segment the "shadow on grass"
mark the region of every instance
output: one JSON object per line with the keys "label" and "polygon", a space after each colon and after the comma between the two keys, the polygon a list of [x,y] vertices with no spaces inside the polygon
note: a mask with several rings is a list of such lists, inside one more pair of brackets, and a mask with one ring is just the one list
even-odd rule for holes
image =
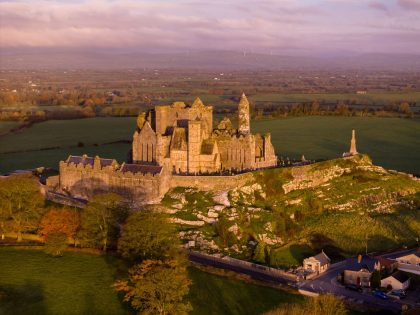
{"label": "shadow on grass", "polygon": [[22,314],[29,309],[31,310],[31,315],[40,315],[47,314],[47,309],[44,298],[44,290],[41,284],[32,281],[28,281],[22,285],[4,285],[0,286],[0,314]]}
{"label": "shadow on grass", "polygon": [[323,250],[332,261],[338,261],[344,259],[341,248],[337,246],[336,242],[330,238],[321,233],[315,233],[310,236],[310,243],[311,247],[315,253],[319,253]]}

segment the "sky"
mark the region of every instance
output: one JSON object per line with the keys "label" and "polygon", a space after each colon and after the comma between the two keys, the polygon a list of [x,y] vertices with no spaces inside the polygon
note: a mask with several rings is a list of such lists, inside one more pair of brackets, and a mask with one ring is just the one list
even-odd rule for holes
{"label": "sky", "polygon": [[81,49],[104,49],[124,51],[167,52],[180,52],[200,50],[228,50],[291,55],[366,53],[401,53],[420,54],[420,0],[202,0],[174,0],[170,1],[154,0],[52,0],[10,1],[0,0],[0,49],[31,48],[76,50]]}

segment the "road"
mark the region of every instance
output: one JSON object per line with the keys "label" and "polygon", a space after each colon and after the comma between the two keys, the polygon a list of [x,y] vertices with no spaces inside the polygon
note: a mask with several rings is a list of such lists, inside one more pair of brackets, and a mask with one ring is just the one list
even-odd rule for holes
{"label": "road", "polygon": [[[361,293],[345,289],[344,285],[343,285],[336,280],[337,275],[344,271],[346,264],[345,260],[336,264],[332,264],[328,270],[314,279],[302,282],[299,284],[299,288],[307,291],[319,293],[330,293],[345,299],[350,302],[376,308],[391,310],[395,312],[400,312],[404,301],[394,300],[383,300],[373,296],[369,289]],[[415,251],[415,249],[411,249],[383,255],[381,256],[388,258],[394,258],[404,254],[407,254]]]}

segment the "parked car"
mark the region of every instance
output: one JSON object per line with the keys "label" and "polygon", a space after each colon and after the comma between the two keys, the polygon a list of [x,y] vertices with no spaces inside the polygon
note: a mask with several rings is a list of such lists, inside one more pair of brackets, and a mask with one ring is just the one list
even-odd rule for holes
{"label": "parked car", "polygon": [[373,296],[377,297],[378,298],[385,299],[383,300],[388,300],[389,298],[384,292],[379,290],[376,290],[372,292]]}
{"label": "parked car", "polygon": [[359,292],[362,292],[362,288],[360,286],[353,284],[346,284],[345,287],[346,289]]}
{"label": "parked car", "polygon": [[396,299],[403,299],[407,296],[406,295],[405,291],[401,290],[395,290],[388,293],[389,298],[390,297]]}

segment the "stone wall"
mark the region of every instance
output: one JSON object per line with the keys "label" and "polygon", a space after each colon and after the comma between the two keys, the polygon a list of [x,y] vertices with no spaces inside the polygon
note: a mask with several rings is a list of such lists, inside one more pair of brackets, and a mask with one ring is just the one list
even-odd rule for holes
{"label": "stone wall", "polygon": [[[120,194],[129,202],[135,204],[154,203],[160,201],[163,196],[170,188],[170,174],[163,172],[159,174],[143,173],[122,172],[110,166],[101,168],[90,165],[67,163],[63,161],[60,164],[59,188],[55,187],[56,192],[64,193],[76,198],[89,199],[96,194],[106,192],[114,192]],[[53,189],[50,185],[53,185],[56,179],[52,179],[49,183],[49,187]]]}
{"label": "stone wall", "polygon": [[253,179],[253,173],[245,173],[243,174],[228,176],[181,176],[175,175],[171,177],[170,184],[171,188],[178,187],[191,187],[196,188],[200,190],[207,191],[216,191],[231,190],[235,188],[240,187],[245,185]]}

